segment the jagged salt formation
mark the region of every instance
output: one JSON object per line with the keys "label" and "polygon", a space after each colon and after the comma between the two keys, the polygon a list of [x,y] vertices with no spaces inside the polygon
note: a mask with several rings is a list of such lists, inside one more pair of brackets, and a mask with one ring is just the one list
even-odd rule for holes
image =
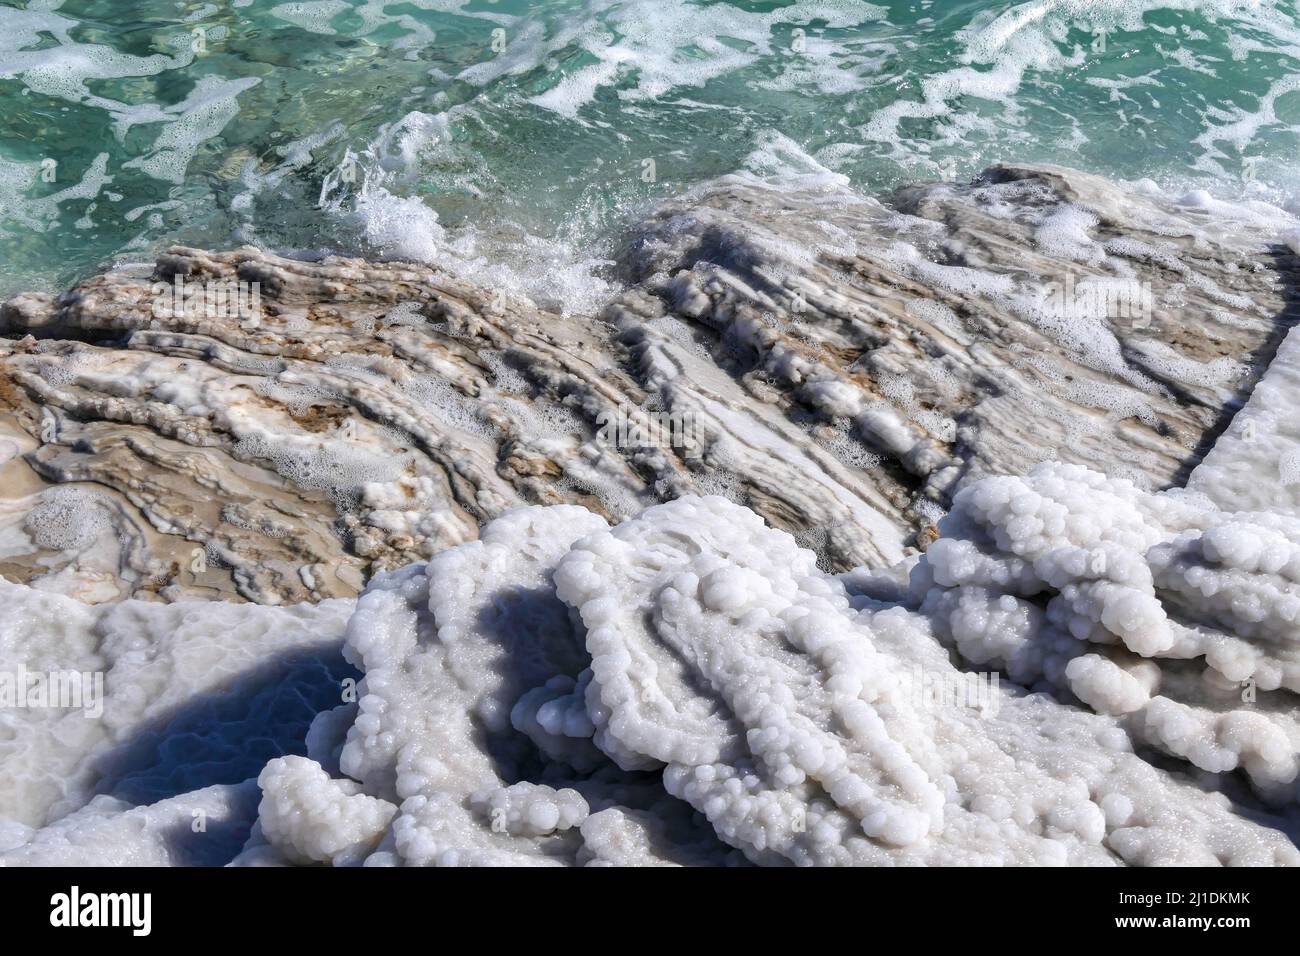
{"label": "jagged salt formation", "polygon": [[[179,248],[160,258],[152,274],[130,268],[91,278],[63,296],[22,295],[0,308],[0,479],[0,574],[84,599],[219,597],[278,603],[355,594],[375,571],[399,567],[475,537],[481,524],[519,503],[578,503],[613,521],[633,516],[650,503],[693,493],[723,493],[814,547],[828,569],[889,564],[932,539],[932,525],[962,481],[988,474],[1021,474],[1040,459],[1093,463],[1157,487],[1180,482],[1266,363],[1291,318],[1287,275],[1296,256],[1261,234],[1228,230],[1201,211],[1065,169],[998,166],[971,185],[915,186],[883,204],[828,180],[793,184],[730,176],[658,210],[629,232],[617,266],[629,285],[599,316],[559,315],[444,269],[336,258],[308,263],[248,249],[219,254]],[[262,314],[255,319],[174,312],[152,283],[180,276],[192,287],[224,279],[261,283]],[[1153,306],[1149,315],[1115,317],[1053,288],[1100,279],[1146,283]],[[635,421],[670,413],[699,433],[689,449],[635,439],[621,446],[596,432],[621,411]]]}
{"label": "jagged salt formation", "polygon": [[[484,528],[483,538],[374,581],[347,624],[345,654],[363,673],[358,702],[321,711],[308,736],[308,755],[273,759],[260,774],[261,807],[238,864],[509,865],[726,863],[795,864],[1292,864],[1300,862],[1286,818],[1271,816],[1223,778],[1158,768],[1132,749],[1153,742],[1130,718],[1094,713],[1008,683],[993,686],[978,703],[934,699],[912,677],[953,685],[967,678],[949,658],[942,609],[862,596],[889,583],[856,575],[846,582],[817,568],[815,555],[741,506],[713,497],[686,498],[655,507],[611,529],[584,509],[562,507],[513,510]],[[171,797],[145,810],[100,800],[40,831],[0,827],[13,846],[0,864],[78,859],[97,861],[106,844],[123,840],[128,860],[204,860],[193,839],[167,838],[160,822],[203,804],[231,824],[249,807],[246,790],[230,788]],[[1071,466],[1044,466],[1023,482],[1046,501],[1054,490],[1103,528],[1122,484]],[[1013,479],[988,479],[961,494],[949,531],[1003,493]],[[940,539],[912,575],[945,577],[969,538]],[[1098,704],[1106,684],[1065,666],[1066,679],[1088,683]],[[937,583],[922,605],[941,605],[954,590]],[[1009,641],[1021,636],[1009,608],[1001,608]],[[1067,568],[1070,555],[1061,553],[1041,568]],[[1191,506],[1175,500],[1168,511],[1190,515]],[[243,608],[249,615],[285,614],[277,609]],[[965,563],[991,570],[995,558]],[[1030,581],[1027,561],[1013,580]],[[1096,613],[1110,620],[1103,596]]]}
{"label": "jagged salt formation", "polygon": [[[1044,465],[1025,478],[989,478],[961,492],[940,538],[903,578],[862,571],[838,579],[817,569],[815,556],[747,510],[716,497],[678,499],[614,527],[580,507],[523,508],[486,525],[481,539],[374,580],[347,623],[345,655],[363,673],[358,702],[321,711],[307,736],[308,756],[273,759],[260,774],[261,804],[252,836],[237,863],[440,864],[726,863],[732,846],[756,863],[1275,863],[1300,861],[1280,819],[1233,809],[1231,780],[1161,770],[1133,753],[1133,743],[1156,746],[1157,696],[1128,707],[1130,674],[1144,693],[1157,687],[1134,650],[1191,659],[1211,631],[1164,617],[1151,582],[1172,590],[1196,575],[1163,557],[1194,523],[1240,536],[1255,526],[1190,494],[1155,496],[1076,466]],[[121,860],[205,863],[253,818],[247,786],[173,795],[146,809],[114,801],[124,786],[122,774],[82,810],[91,789],[83,781],[75,798],[19,787],[27,819],[55,821],[34,832],[18,818],[0,827],[10,848],[0,863],[108,861],[107,847],[122,843]],[[217,616],[206,630],[195,608],[221,609],[251,622],[233,632],[245,648],[250,634],[281,634],[272,647],[297,647],[282,629],[289,611],[231,605],[125,603],[108,613],[130,617],[137,650],[214,646],[231,639],[231,623]],[[1077,694],[1100,715],[1003,683],[975,706],[937,704],[909,681],[918,672],[941,683],[962,679],[941,643],[981,666],[998,665],[1016,680]],[[61,602],[65,627],[76,636],[104,612],[9,584],[8,607]],[[1264,740],[1291,690],[1261,690],[1261,713],[1234,717],[1237,738]],[[46,633],[25,643],[25,667],[42,663],[34,647],[89,668],[96,646],[59,647]],[[200,807],[222,825],[211,842],[189,835],[174,822]],[[123,744],[85,741],[79,765],[111,768]],[[46,762],[52,733],[30,722],[14,738]],[[1276,663],[1274,640],[1238,638],[1263,672]],[[142,678],[116,680],[108,711],[126,714]],[[1190,693],[1173,659],[1169,678],[1181,699]],[[1244,557],[1208,549],[1240,573]],[[312,650],[338,646],[327,627]],[[1203,620],[1232,613],[1209,601]],[[1195,749],[1166,750],[1204,766]],[[127,738],[142,720],[121,720]]]}
{"label": "jagged salt formation", "polygon": [[[951,512],[939,522],[940,538],[911,567],[907,578],[863,570],[845,576],[849,587],[869,601],[901,601],[932,619],[937,633],[973,667],[995,667],[1018,683],[1079,701],[1100,712],[1122,716],[1132,738],[1216,774],[1241,769],[1267,801],[1286,805],[1300,798],[1300,707],[1300,521],[1294,513],[1224,509],[1197,491],[1154,494],[1081,467],[1050,464],[1037,467],[1028,476],[989,479],[958,492]],[[1238,474],[1216,450],[1192,484],[1225,502],[1235,501]],[[1292,371],[1285,362],[1260,384],[1269,400]],[[1270,456],[1291,454],[1297,446],[1273,442]],[[1256,494],[1236,503],[1249,506],[1260,498]]]}
{"label": "jagged salt formation", "polygon": [[[485,526],[481,539],[444,552],[428,563],[379,577],[360,600],[347,631],[346,655],[365,673],[353,721],[334,725],[340,740],[328,746],[341,772],[361,785],[327,777],[321,768],[300,759],[296,765],[273,763],[260,777],[264,795],[257,830],[240,863],[321,861],[453,865],[525,865],[596,860],[631,863],[622,846],[664,841],[664,833],[693,834],[682,859],[719,860],[725,855],[710,833],[693,826],[688,814],[648,778],[619,774],[583,736],[538,730],[549,721],[528,710],[530,694],[553,679],[579,675],[587,660],[580,633],[550,581],[556,564],[576,539],[607,528],[603,520],[582,508],[561,506],[512,511]],[[346,839],[335,838],[319,825],[322,800],[336,807]],[[599,837],[590,848],[582,836],[596,818]],[[642,847],[635,858],[663,859]]]}

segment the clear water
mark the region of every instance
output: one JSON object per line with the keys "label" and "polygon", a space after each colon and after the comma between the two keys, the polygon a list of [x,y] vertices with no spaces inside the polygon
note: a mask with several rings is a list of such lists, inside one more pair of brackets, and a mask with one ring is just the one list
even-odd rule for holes
{"label": "clear water", "polygon": [[212,0],[3,0],[0,17],[0,292],[60,288],[107,262],[142,259],[171,241],[222,247],[248,242],[285,250],[332,250],[469,262],[488,276],[579,307],[593,291],[602,242],[648,201],[733,170],[841,176],[870,192],[907,180],[969,174],[998,159],[1057,161],[1122,179],[1150,178],[1171,189],[1204,188],[1224,198],[1255,197],[1285,206],[1296,191],[1300,96],[1300,22],[1294,2],[1211,0],[1037,0],[701,2],[682,0],[306,0]]}

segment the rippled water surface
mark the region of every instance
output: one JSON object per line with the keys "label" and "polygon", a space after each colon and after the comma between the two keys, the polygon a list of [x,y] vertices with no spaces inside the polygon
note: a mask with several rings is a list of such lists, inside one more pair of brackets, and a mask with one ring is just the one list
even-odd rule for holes
{"label": "rippled water surface", "polygon": [[57,288],[107,262],[142,258],[174,241],[223,247],[247,241],[282,249],[335,249],[431,260],[454,255],[495,278],[578,305],[592,295],[602,241],[649,200],[733,170],[843,177],[871,192],[908,179],[969,174],[997,159],[1057,161],[1123,179],[1152,178],[1168,189],[1203,188],[1225,198],[1256,198],[1286,206],[1295,192],[1300,103],[1300,27],[1295,4],[1222,0],[1037,0],[1033,2],[687,2],[683,0],[403,0],[216,0],[30,0],[0,3],[0,292]]}

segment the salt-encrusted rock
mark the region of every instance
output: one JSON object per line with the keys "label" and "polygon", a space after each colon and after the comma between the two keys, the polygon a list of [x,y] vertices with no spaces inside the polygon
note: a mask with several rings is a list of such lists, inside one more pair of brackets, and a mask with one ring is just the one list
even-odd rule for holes
{"label": "salt-encrusted rock", "polygon": [[629,751],[663,762],[665,787],[703,812],[720,836],[758,863],[840,864],[893,863],[1145,863],[1296,860],[1296,851],[1284,836],[1241,828],[1223,802],[1175,775],[1163,774],[1133,754],[1122,724],[996,684],[977,699],[931,705],[920,684],[967,686],[933,638],[924,619],[899,607],[852,612],[845,591],[787,536],[720,498],[686,499],[649,509],[641,517],[575,544],[556,571],[557,594],[581,611],[594,673],[587,703],[597,729],[596,742],[620,762]]}
{"label": "salt-encrusted rock", "polygon": [[1136,742],[1159,748],[1214,774],[1242,769],[1271,802],[1295,801],[1300,757],[1300,579],[1300,524],[1292,514],[1224,511],[1204,496],[1179,492],[1151,493],[1076,465],[1043,464],[1023,478],[992,478],[963,489],[940,524],[941,537],[911,569],[911,603],[933,619],[936,629],[972,666],[994,666],[1024,685],[1048,687],[1106,714],[1125,715]]}
{"label": "salt-encrusted rock", "polygon": [[[1062,630],[1062,684],[1044,670],[1043,683],[1125,716],[1092,713],[1074,703],[956,667],[944,644],[943,614],[925,598],[892,603],[850,594],[844,581],[817,568],[815,555],[741,506],[713,496],[667,502],[611,529],[589,511],[568,506],[514,510],[485,526],[481,539],[371,582],[346,627],[346,654],[363,673],[357,704],[327,705],[305,735],[312,757],[274,758],[260,773],[261,805],[237,864],[429,865],[890,864],[1271,864],[1300,862],[1284,818],[1272,815],[1228,775],[1238,765],[1273,800],[1293,749],[1277,731],[1285,688],[1274,691],[1272,716],[1210,711],[1190,700],[1178,660],[1156,675],[1128,663],[1117,643],[1096,643],[1111,619],[1078,607],[1084,639]],[[7,862],[99,860],[106,839],[126,841],[126,860],[197,860],[180,827],[159,828],[209,798],[189,793],[138,811],[97,802],[80,816],[48,811],[49,826],[29,813],[0,827]],[[134,605],[138,653],[199,645],[206,626],[213,646],[259,633],[238,620],[284,626],[293,611],[222,604]],[[1067,465],[1032,473],[1025,485],[1080,515],[1117,497],[1124,487]],[[10,605],[61,602],[68,636],[49,631],[41,643],[57,656],[107,612],[10,584]],[[959,495],[953,525],[999,515],[1004,480],[994,478]],[[1148,535],[1098,517],[1070,522],[1071,548],[1101,538],[1131,545]],[[1097,572],[1086,562],[1042,560],[1035,559],[1039,596],[1070,586],[1060,574]],[[120,693],[189,691],[189,685],[147,668]],[[124,765],[118,740],[81,740],[83,764]],[[1195,779],[1135,754],[1135,741],[1210,772]],[[1060,628],[1048,612],[1027,624],[1010,616],[1005,625],[1029,644]],[[1193,506],[1174,496],[1165,508],[1132,492],[1136,513],[1188,518]],[[1016,524],[1004,542],[1027,557],[1047,540]],[[50,749],[40,724],[19,723],[12,747]],[[193,764],[183,751],[145,776],[162,779]],[[149,638],[148,623],[180,617],[175,636]],[[931,583],[926,592],[951,600],[964,585]],[[251,822],[231,808],[225,837]],[[924,557],[911,567],[914,585],[932,571]],[[80,807],[88,791],[84,781],[62,804]],[[1128,705],[1157,686],[1163,693],[1135,709]],[[1031,592],[1029,572],[1007,579]],[[112,792],[132,793],[129,774]],[[1143,594],[1151,576],[1127,584]],[[977,540],[994,549],[994,531]]]}
{"label": "salt-encrusted rock", "polygon": [[520,697],[559,674],[577,674],[587,661],[567,608],[554,597],[548,578],[555,564],[577,537],[607,527],[597,515],[573,506],[514,510],[487,526],[479,540],[443,553],[427,564],[380,578],[361,600],[349,628],[345,654],[366,674],[359,687],[359,713],[341,753],[340,768],[375,792],[399,800],[425,792],[430,786],[466,795],[502,784],[477,736],[486,735],[501,760],[521,753],[526,740],[511,728],[510,713]]}
{"label": "salt-encrusted rock", "polygon": [[37,866],[97,867],[142,866],[218,866],[227,862],[242,842],[257,815],[258,788],[252,779],[236,785],[216,785],[164,799],[150,805],[136,806],[130,802],[100,794],[81,808],[40,829],[17,835],[6,845],[4,825],[0,825],[0,867]]}
{"label": "salt-encrusted rock", "polygon": [[1205,494],[1225,509],[1277,512],[1300,515],[1300,419],[1295,414],[1296,397],[1300,392],[1300,334],[1292,331],[1278,350],[1265,375],[1255,386],[1245,407],[1234,417],[1231,427],[1219,436],[1212,449],[1188,480],[1189,489]]}
{"label": "salt-encrusted rock", "polygon": [[338,600],[283,609],[218,602],[179,602],[169,605],[136,601],[96,606],[0,581],[0,782],[0,817],[37,827],[79,809],[98,793],[145,804],[211,783],[236,784],[256,774],[264,761],[301,742],[315,711],[339,702],[351,671],[341,658],[342,636],[353,602]]}
{"label": "salt-encrusted rock", "polygon": [[519,836],[543,836],[580,825],[589,815],[590,809],[579,792],[570,788],[558,789],[522,781],[510,786],[486,788],[470,796],[470,804],[474,810],[488,819],[493,829]]}
{"label": "salt-encrusted rock", "polygon": [[[996,167],[970,185],[934,184],[903,190],[885,204],[829,184],[775,189],[752,177],[728,177],[663,206],[629,230],[616,267],[630,284],[595,316],[551,312],[440,268],[339,258],[303,261],[245,248],[219,254],[181,247],[161,256],[152,274],[126,269],[89,278],[61,297],[22,295],[0,310],[0,514],[0,575],[89,600],[201,597],[285,603],[355,594],[374,573],[417,561],[476,536],[480,525],[516,504],[578,503],[614,521],[678,495],[720,493],[799,536],[829,568],[880,567],[933,540],[930,529],[963,479],[1024,472],[1039,459],[1092,464],[1157,487],[1180,483],[1245,395],[1293,317],[1282,275],[1296,256],[1261,233],[1231,232],[1204,212],[1057,167]],[[175,281],[196,293],[227,283],[259,283],[258,309],[175,309]],[[60,536],[54,514],[82,528],[72,541]],[[81,495],[52,499],[49,484],[75,485]],[[1285,482],[1290,460],[1262,462]]]}
{"label": "salt-encrusted rock", "polygon": [[[720,839],[756,863],[1261,864],[1300,862],[1280,819],[1263,826],[1240,817],[1227,797],[1137,756],[1132,745],[1156,742],[1133,718],[1169,721],[1146,695],[1159,676],[1139,667],[1112,671],[1112,658],[1062,651],[1063,670],[1085,698],[1130,717],[1097,715],[1008,683],[992,683],[970,698],[930,695],[932,687],[967,689],[988,678],[956,670],[932,628],[940,614],[851,596],[785,533],[722,498],[683,498],[607,530],[579,509],[517,511],[485,527],[484,539],[372,584],[349,628],[350,653],[366,672],[361,707],[340,765],[370,791],[403,801],[366,863],[434,865],[554,864],[619,865],[725,861],[680,814],[684,805],[698,809]],[[1160,511],[1131,487],[1073,468],[1035,472],[1040,503],[1060,499],[1078,512],[1091,493],[1096,512],[1063,522],[1056,551],[1104,540],[1134,547],[1157,535],[1104,512],[1129,488],[1135,515]],[[1041,569],[1013,579],[1023,592],[1065,587],[1075,559],[1049,560],[1048,539],[1018,524],[1003,541]],[[1002,514],[1003,479],[973,485],[950,524]],[[585,732],[607,757],[601,766],[586,752],[583,767],[566,764],[554,738],[579,740]],[[1170,746],[1166,751],[1203,765],[1203,752]],[[1262,764],[1278,754],[1259,745],[1246,758]],[[544,735],[536,731],[547,705],[559,704]],[[961,584],[931,584],[939,598],[959,593]],[[1186,517],[1191,506],[1174,499],[1165,511]],[[591,657],[562,660],[582,642]],[[924,559],[913,568],[915,581],[931,571]],[[963,566],[947,562],[945,574],[959,580]],[[1040,632],[1053,626],[1042,614],[1033,622]],[[1009,506],[1008,523],[1030,511]],[[261,854],[255,840],[240,862]]]}
{"label": "salt-encrusted rock", "polygon": [[300,756],[272,760],[257,779],[263,795],[258,815],[261,838],[292,864],[326,863],[338,865],[362,860],[380,841],[397,808],[387,801],[364,794],[357,782],[331,778],[314,762]]}

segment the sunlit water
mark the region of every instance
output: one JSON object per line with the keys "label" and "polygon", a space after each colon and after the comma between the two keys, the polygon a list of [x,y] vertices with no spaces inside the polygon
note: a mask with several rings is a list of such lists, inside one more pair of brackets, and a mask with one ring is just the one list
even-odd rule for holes
{"label": "sunlit water", "polygon": [[621,224],[652,200],[734,170],[841,177],[872,193],[909,179],[969,175],[997,159],[1057,161],[1121,179],[1151,178],[1170,191],[1203,188],[1226,199],[1255,198],[1286,206],[1295,191],[1300,105],[1300,24],[1294,2],[1207,0],[1037,0],[1033,2],[686,2],[682,0],[402,0],[214,0],[9,0],[0,4],[0,290],[58,289],[108,262],[141,260],[172,241],[226,248],[246,241],[280,250],[330,250],[466,263],[489,278],[580,308],[599,293],[599,260]]}

